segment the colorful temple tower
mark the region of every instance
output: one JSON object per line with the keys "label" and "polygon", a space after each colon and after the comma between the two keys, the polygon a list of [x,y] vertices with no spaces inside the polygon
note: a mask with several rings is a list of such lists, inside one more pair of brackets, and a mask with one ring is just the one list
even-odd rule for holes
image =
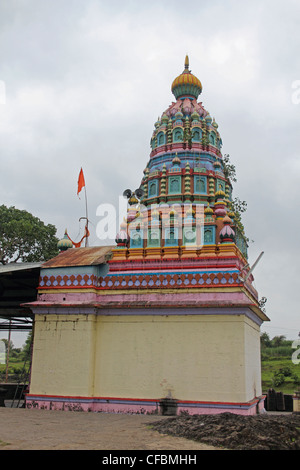
{"label": "colorful temple tower", "polygon": [[202,91],[201,81],[189,71],[189,60],[186,56],[183,72],[173,81],[172,90],[176,100],[162,114],[155,124],[151,140],[151,154],[140,185],[137,191],[126,190],[123,195],[128,198],[128,212],[116,237],[116,247],[68,248],[42,267],[37,301],[29,305],[35,315],[34,343],[30,389],[26,399],[27,406],[61,409],[76,409],[118,412],[157,413],[217,413],[227,411],[252,415],[263,409],[260,362],[260,325],[268,319],[260,307],[247,259],[247,242],[238,215],[232,209],[232,186],[221,151],[222,143],[217,124],[198,99]]}

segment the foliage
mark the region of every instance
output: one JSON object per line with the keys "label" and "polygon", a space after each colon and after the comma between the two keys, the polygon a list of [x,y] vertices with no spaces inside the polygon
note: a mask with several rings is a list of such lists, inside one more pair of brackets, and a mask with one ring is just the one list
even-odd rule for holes
{"label": "foliage", "polygon": [[227,154],[226,153],[223,157],[223,171],[226,178],[233,182],[237,182],[236,171],[234,164],[232,164],[230,160],[230,156]]}
{"label": "foliage", "polygon": [[293,341],[287,340],[284,335],[276,336],[271,339],[268,334],[264,332],[261,335],[261,358],[263,391],[266,392],[270,388],[275,388],[280,387],[280,389],[283,393],[292,394],[297,389],[300,384],[300,364],[294,364],[292,361],[292,355],[293,351],[292,346]]}
{"label": "foliage", "polygon": [[271,344],[271,340],[269,336],[266,332],[265,332],[261,334],[260,339],[261,348],[271,347],[272,343]]}
{"label": "foliage", "polygon": [[45,261],[57,255],[58,254],[56,232],[55,226],[50,224],[46,225],[39,219],[28,212],[24,210],[20,210],[13,207],[7,207],[1,204],[0,209],[0,263],[5,264],[9,262],[30,262]]}
{"label": "foliage", "polygon": [[[20,380],[25,371],[28,371],[30,367],[30,352],[32,333],[30,332],[27,337],[25,343],[22,348],[15,348],[12,341],[10,341],[10,347],[8,369],[9,382],[15,382]],[[0,362],[0,382],[5,379],[6,369],[6,364],[8,339],[1,339],[5,345],[6,354],[5,355],[5,361]]]}
{"label": "foliage", "polygon": [[277,387],[284,384],[285,380],[284,379],[284,375],[277,371],[276,373],[275,371],[272,381],[272,383],[274,387]]}
{"label": "foliage", "polygon": [[290,346],[281,346],[277,347],[263,348],[261,350],[261,355],[262,359],[280,358],[283,357],[291,356],[292,352],[290,351],[292,351]]}
{"label": "foliage", "polygon": [[291,358],[291,349],[289,356],[273,357],[262,359],[261,363],[262,377],[262,385],[263,393],[266,393],[269,388],[276,388],[280,387],[279,390],[287,394],[293,394],[295,390],[299,387],[300,383],[300,364],[297,365],[292,363]]}
{"label": "foliage", "polygon": [[271,341],[269,335],[265,332],[261,334],[260,338],[261,346],[262,350],[266,350],[268,348],[278,349],[279,348],[289,348],[289,352],[291,350],[292,342],[294,341],[290,340],[287,340],[285,336],[283,335],[278,336],[274,336]]}
{"label": "foliage", "polygon": [[[243,236],[245,236],[244,234],[245,231],[244,226],[242,222],[242,213],[246,211],[247,209],[247,205],[246,201],[242,201],[237,197],[236,197],[231,201],[229,203],[229,209],[234,215],[234,221],[235,225]],[[245,237],[246,241],[250,241],[249,240]]]}
{"label": "foliage", "polygon": [[188,143],[189,146],[191,146],[192,142],[192,131],[191,133],[190,129],[186,128],[184,130],[183,137],[183,141]]}
{"label": "foliage", "polygon": [[271,339],[268,334],[264,332],[260,335],[261,349],[261,355],[262,359],[274,358],[279,357],[290,357],[292,353],[292,340],[286,340],[286,337],[284,335],[276,336]]}
{"label": "foliage", "polygon": [[30,332],[27,337],[24,344],[22,349],[20,352],[20,357],[25,360],[30,356],[32,339],[32,332]]}
{"label": "foliage", "polygon": [[300,384],[300,378],[297,374],[292,372],[290,366],[285,366],[280,368],[273,373],[273,383],[274,387],[275,387],[279,386],[285,383],[285,379],[288,377],[292,378],[291,379],[294,383],[296,385]]}
{"label": "foliage", "polygon": [[288,343],[289,345],[293,342],[289,341],[286,340],[286,337],[283,335],[279,335],[281,336],[276,336],[272,339],[271,343],[273,347],[277,347],[286,345],[287,341]]}
{"label": "foliage", "polygon": [[[236,227],[244,238],[246,242],[250,241],[245,236],[244,232],[245,232],[244,226],[242,222],[242,215],[247,209],[247,205],[246,201],[243,201],[236,197],[230,201],[228,205],[229,211],[234,214],[234,223]],[[225,154],[223,157],[223,168],[224,176],[231,182],[237,182],[236,172],[235,165],[231,163],[229,154]]]}
{"label": "foliage", "polygon": [[11,349],[13,346],[13,344],[10,340],[10,344],[7,339],[3,338],[0,340],[3,342],[5,350],[5,354],[7,354],[8,346],[8,342],[10,346]]}

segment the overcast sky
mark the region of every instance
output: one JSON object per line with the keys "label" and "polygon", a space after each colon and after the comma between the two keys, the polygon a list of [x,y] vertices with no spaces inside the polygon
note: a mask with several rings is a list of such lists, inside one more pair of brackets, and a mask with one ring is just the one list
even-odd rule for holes
{"label": "overcast sky", "polygon": [[266,312],[272,321],[261,326],[271,337],[281,334],[295,340],[300,330],[299,299],[299,248],[300,116],[300,36],[300,0],[191,0],[187,2],[171,0],[0,0],[0,147],[1,169],[0,204],[25,209],[45,222],[56,225],[58,237],[62,237],[66,227],[75,242],[83,235],[83,223],[78,219],[85,215],[84,198],[77,198],[77,180],[81,166],[85,176],[91,225],[90,245],[102,244],[95,231],[99,218],[96,214],[97,207],[104,203],[113,204],[118,210],[119,198],[125,188],[135,189],[139,186],[150,152],[150,140],[156,119],[174,100],[171,90],[172,80],[182,72],[185,55],[189,54],[191,71],[202,81],[203,91],[199,99],[218,124],[223,143],[223,154],[228,153],[236,167],[238,181],[234,186],[234,195],[248,202],[248,208],[243,220],[250,240],[249,253],[250,265],[263,250],[264,255],[253,273],[259,297],[267,297]]}

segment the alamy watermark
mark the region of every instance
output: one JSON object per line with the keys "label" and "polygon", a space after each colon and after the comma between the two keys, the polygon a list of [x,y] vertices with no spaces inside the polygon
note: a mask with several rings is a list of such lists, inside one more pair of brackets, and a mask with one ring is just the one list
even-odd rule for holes
{"label": "alamy watermark", "polygon": [[300,339],[296,339],[298,340],[294,340],[292,344],[292,349],[297,349],[293,352],[292,356],[292,360],[293,364],[298,365],[300,362],[300,358],[298,357],[300,354]]}
{"label": "alamy watermark", "polygon": [[293,104],[297,105],[300,104],[300,80],[294,80],[292,83],[292,89],[296,90],[292,93],[291,99],[292,103]]}
{"label": "alamy watermark", "polygon": [[178,203],[170,204],[166,203],[162,204],[153,204],[149,206],[144,206],[141,202],[127,207],[127,203],[121,195],[119,198],[119,210],[112,204],[106,203],[99,205],[96,211],[96,216],[100,218],[96,227],[96,235],[101,240],[115,240],[118,232],[122,231],[121,226],[125,222],[127,227],[122,230],[127,232],[129,237],[132,232],[138,232],[141,239],[147,240],[149,236],[149,231],[153,234],[159,231],[159,237],[163,240],[170,240],[173,236],[177,240],[184,240],[187,248],[195,245],[199,246],[203,245],[202,237],[204,225],[204,205],[200,204],[193,205],[190,203],[182,204]]}

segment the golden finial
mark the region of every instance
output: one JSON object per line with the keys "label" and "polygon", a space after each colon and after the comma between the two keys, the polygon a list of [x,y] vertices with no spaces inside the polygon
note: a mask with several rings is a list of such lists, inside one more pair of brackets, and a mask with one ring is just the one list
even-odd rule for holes
{"label": "golden finial", "polygon": [[188,55],[186,55],[185,60],[185,65],[184,63],[185,69],[185,70],[189,70],[189,59]]}

